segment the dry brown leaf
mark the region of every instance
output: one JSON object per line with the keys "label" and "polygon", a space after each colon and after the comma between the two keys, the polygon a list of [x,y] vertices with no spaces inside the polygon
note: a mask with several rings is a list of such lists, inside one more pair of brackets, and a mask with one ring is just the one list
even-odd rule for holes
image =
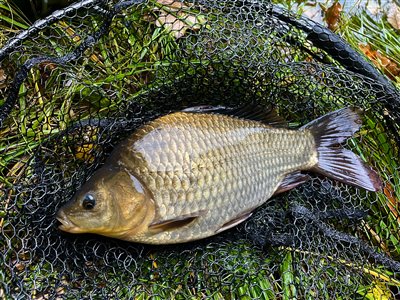
{"label": "dry brown leaf", "polygon": [[376,59],[376,51],[374,51],[372,50],[370,45],[369,44],[363,45],[365,44],[359,44],[359,49],[372,61]]}
{"label": "dry brown leaf", "polygon": [[389,183],[386,183],[383,191],[388,201],[387,203],[388,207],[400,225],[400,217],[399,213],[400,209],[400,203],[398,199],[396,197],[393,186]]}
{"label": "dry brown leaf", "polygon": [[324,11],[325,14],[324,19],[326,22],[330,30],[335,31],[338,27],[341,14],[342,10],[342,6],[339,2],[335,2],[334,4],[325,10]]}
{"label": "dry brown leaf", "polygon": [[396,29],[400,29],[400,9],[395,3],[391,3],[388,9],[387,14],[387,21]]}
{"label": "dry brown leaf", "polygon": [[155,11],[158,11],[158,16],[155,22],[156,26],[161,27],[168,28],[172,33],[176,39],[177,39],[185,35],[185,34],[188,29],[193,30],[199,30],[206,22],[205,17],[201,15],[193,14],[189,13],[190,7],[181,2],[173,0],[157,0],[157,3],[163,5],[155,9]]}
{"label": "dry brown leaf", "polygon": [[385,74],[393,79],[400,74],[400,69],[399,65],[395,62],[394,62],[387,57],[382,54],[378,51],[377,54],[378,61],[380,61],[380,64],[383,66]]}
{"label": "dry brown leaf", "polygon": [[359,44],[359,47],[362,52],[373,62],[376,67],[383,70],[386,75],[393,80],[396,79],[395,77],[400,75],[400,66],[389,58],[380,52],[376,50],[372,50],[371,46],[368,43],[367,45]]}

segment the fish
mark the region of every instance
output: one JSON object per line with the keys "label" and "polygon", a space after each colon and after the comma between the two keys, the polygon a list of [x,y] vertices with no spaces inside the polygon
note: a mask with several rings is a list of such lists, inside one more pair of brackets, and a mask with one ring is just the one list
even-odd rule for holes
{"label": "fish", "polygon": [[105,162],[65,205],[58,210],[56,217],[60,223],[59,230],[71,233],[90,233],[138,243],[151,244],[172,244],[189,242],[212,236],[236,226],[250,217],[255,210],[273,196],[293,189],[309,180],[312,172],[340,182],[377,193],[382,190],[382,181],[376,171],[361,160],[359,156],[343,146],[344,142],[358,131],[362,125],[362,109],[355,107],[346,107],[329,113],[297,129],[288,128],[273,109],[268,112],[251,109],[231,109],[224,107],[199,106],[167,114],[143,125],[115,147]]}

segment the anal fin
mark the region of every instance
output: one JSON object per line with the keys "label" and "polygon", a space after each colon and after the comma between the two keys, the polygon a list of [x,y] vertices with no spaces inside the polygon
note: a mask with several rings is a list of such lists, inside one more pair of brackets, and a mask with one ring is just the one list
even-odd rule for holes
{"label": "anal fin", "polygon": [[250,212],[246,212],[227,222],[220,228],[215,231],[216,234],[220,232],[224,231],[233,227],[239,224],[247,219],[251,216],[253,212],[251,210]]}
{"label": "anal fin", "polygon": [[296,172],[286,175],[277,189],[274,193],[273,196],[290,190],[304,183],[310,179],[311,178],[309,175],[300,173],[301,172]]}
{"label": "anal fin", "polygon": [[179,228],[183,227],[189,224],[199,217],[205,214],[207,210],[202,210],[202,211],[180,216],[175,218],[164,220],[152,222],[149,226],[149,230],[159,232],[168,231]]}

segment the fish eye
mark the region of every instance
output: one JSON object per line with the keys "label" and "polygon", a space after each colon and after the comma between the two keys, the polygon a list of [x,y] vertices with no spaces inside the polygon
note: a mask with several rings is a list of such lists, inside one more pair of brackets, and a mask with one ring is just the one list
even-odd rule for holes
{"label": "fish eye", "polygon": [[87,194],[83,197],[82,204],[83,208],[87,210],[90,210],[94,208],[96,204],[96,200],[93,195],[89,194]]}

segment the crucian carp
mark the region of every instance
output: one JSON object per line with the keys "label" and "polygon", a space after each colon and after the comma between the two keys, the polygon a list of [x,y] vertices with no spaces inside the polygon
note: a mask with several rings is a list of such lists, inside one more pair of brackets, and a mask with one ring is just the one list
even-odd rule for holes
{"label": "crucian carp", "polygon": [[116,147],[105,163],[57,213],[57,219],[61,222],[60,229],[72,233],[92,233],[134,242],[153,244],[169,244],[187,242],[211,236],[235,226],[250,217],[253,211],[275,195],[292,189],[310,179],[310,171],[338,181],[371,191],[381,191],[382,183],[377,173],[352,152],[341,145],[361,127],[361,110],[353,107],[345,108],[332,112],[317,119],[296,130],[276,126],[277,116],[272,113],[265,115],[243,111],[238,115],[226,115],[227,109],[221,108],[196,107],[163,116],[142,126]]}

